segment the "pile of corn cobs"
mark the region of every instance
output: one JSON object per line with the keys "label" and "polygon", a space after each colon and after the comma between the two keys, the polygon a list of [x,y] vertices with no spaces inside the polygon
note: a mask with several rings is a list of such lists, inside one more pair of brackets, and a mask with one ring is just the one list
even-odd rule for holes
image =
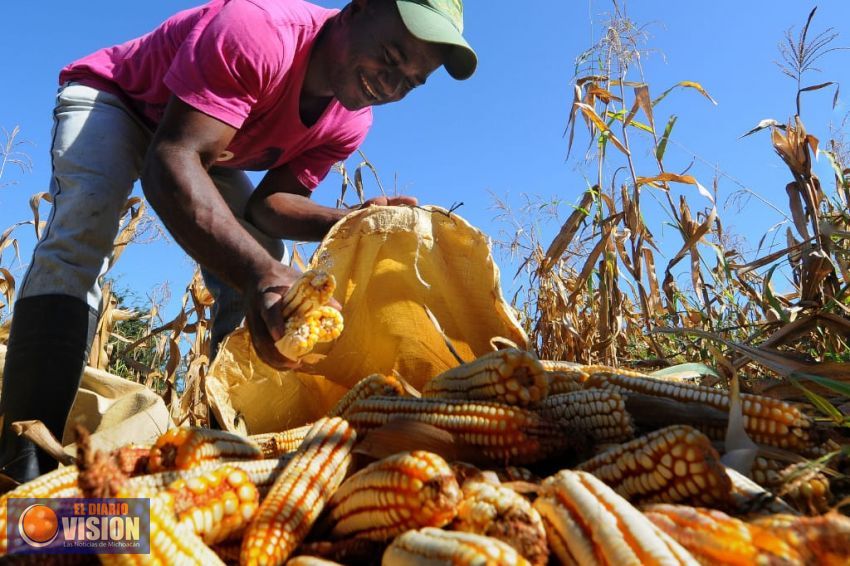
{"label": "pile of corn cobs", "polygon": [[[503,348],[433,378],[419,394],[398,378],[376,374],[359,381],[326,418],[298,429],[246,438],[216,430],[177,428],[166,432],[152,447],[125,447],[108,454],[92,451],[83,439],[77,466],[64,467],[16,489],[3,497],[151,497],[151,555],[102,555],[103,563],[376,564],[712,564],[850,564],[850,518],[829,510],[831,496],[826,474],[805,462],[834,450],[838,445],[795,405],[764,397],[742,394],[745,430],[763,448],[752,469],[755,483],[724,466],[714,443],[723,439],[730,404],[727,392],[603,367],[539,361],[529,352]],[[0,551],[6,552],[6,504],[0,505]]]}

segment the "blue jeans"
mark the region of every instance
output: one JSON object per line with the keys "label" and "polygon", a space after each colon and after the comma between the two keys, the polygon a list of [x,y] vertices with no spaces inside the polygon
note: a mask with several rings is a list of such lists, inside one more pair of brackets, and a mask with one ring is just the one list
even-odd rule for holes
{"label": "blue jeans", "polygon": [[[54,111],[53,141],[51,151],[53,170],[50,186],[53,203],[42,237],[35,247],[32,260],[19,288],[18,298],[55,294],[77,297],[96,310],[100,308],[101,298],[100,278],[107,271],[123,208],[138,178],[153,132],[126,108],[118,97],[83,85],[71,83],[60,89]],[[241,225],[277,259],[283,260],[288,253],[281,240],[268,237],[244,220],[244,208],[254,187],[244,171],[215,167],[210,170],[211,178]],[[240,324],[242,312],[241,296],[205,271],[204,277],[216,303],[214,310],[216,316],[212,329],[214,352],[220,340]]]}

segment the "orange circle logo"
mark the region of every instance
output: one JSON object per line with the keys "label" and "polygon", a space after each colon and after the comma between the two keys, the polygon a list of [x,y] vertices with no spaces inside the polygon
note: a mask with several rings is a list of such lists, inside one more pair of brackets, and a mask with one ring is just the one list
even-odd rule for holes
{"label": "orange circle logo", "polygon": [[43,504],[35,504],[26,508],[20,517],[18,526],[21,536],[26,543],[35,547],[43,547],[49,545],[57,536],[59,527],[57,515],[54,510]]}

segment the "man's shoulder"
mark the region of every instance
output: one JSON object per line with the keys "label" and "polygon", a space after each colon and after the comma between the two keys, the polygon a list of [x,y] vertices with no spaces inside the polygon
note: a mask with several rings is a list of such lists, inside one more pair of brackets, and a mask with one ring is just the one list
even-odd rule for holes
{"label": "man's shoulder", "polygon": [[244,2],[254,6],[267,13],[273,22],[280,26],[287,26],[313,28],[319,28],[331,17],[340,11],[338,10],[325,8],[303,0],[232,0],[238,2]]}

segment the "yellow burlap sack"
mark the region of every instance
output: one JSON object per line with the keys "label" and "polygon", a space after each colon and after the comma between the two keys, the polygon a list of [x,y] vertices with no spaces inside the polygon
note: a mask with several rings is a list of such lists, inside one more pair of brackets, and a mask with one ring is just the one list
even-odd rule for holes
{"label": "yellow burlap sack", "polygon": [[525,348],[528,339],[501,293],[498,269],[493,260],[488,238],[462,218],[438,207],[372,207],[351,214],[334,226],[312,258],[309,267],[334,274],[337,284],[336,298],[342,305],[346,329],[336,341],[316,348],[320,360],[295,372],[277,372],[262,362],[250,346],[250,339],[245,329],[239,329],[226,340],[207,377],[207,393],[214,411],[225,429],[251,434],[284,430],[321,417],[351,385],[371,373],[396,373],[419,389],[428,379],[458,364],[424,309],[429,308],[461,357],[468,361],[492,350],[491,338],[503,337]]}
{"label": "yellow burlap sack", "polygon": [[[131,443],[144,444],[152,443],[159,435],[172,426],[167,408],[159,396],[142,385],[88,366],[84,372],[79,390],[68,419],[62,443],[71,454],[74,440],[73,425],[79,423],[92,433],[92,445],[100,449],[107,450]],[[6,346],[0,343],[0,380],[5,360]]]}

